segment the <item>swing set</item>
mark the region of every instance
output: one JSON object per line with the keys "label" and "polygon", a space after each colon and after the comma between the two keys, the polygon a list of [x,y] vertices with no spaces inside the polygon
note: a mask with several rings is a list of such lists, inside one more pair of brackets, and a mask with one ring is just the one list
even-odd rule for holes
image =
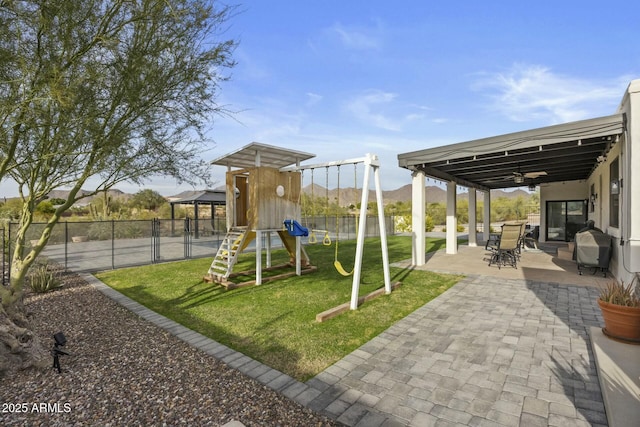
{"label": "swing set", "polygon": [[[371,172],[373,172],[375,187],[383,266],[385,293],[391,294],[391,286],[383,201],[379,172],[379,160],[377,156],[369,153],[365,157],[325,163],[284,168],[280,171],[298,171],[311,170],[311,187],[312,215],[315,219],[314,190],[314,169],[325,168],[326,174],[326,189],[327,209],[329,205],[328,190],[329,167],[336,167],[338,176],[337,184],[338,188],[336,215],[335,245],[334,266],[339,273],[344,276],[353,276],[350,306],[352,310],[357,309],[359,302],[359,287],[361,276],[362,263],[367,216],[367,210]],[[349,272],[344,268],[339,259],[340,226],[339,221],[340,193],[340,166],[354,164],[354,187],[357,191],[357,164],[365,165],[359,216],[356,220],[356,232],[357,238],[356,251],[353,269]],[[308,218],[305,218],[308,231],[308,242],[312,244],[318,242],[316,233],[324,233],[323,245],[328,246],[332,244],[328,228],[328,212],[325,212],[325,229],[323,230],[308,227]]]}
{"label": "swing set", "polygon": [[[228,168],[225,175],[227,232],[212,261],[205,280],[217,283],[229,289],[252,285],[260,285],[266,281],[315,271],[301,241],[306,236],[311,244],[317,242],[316,233],[323,233],[322,245],[328,246],[332,244],[328,221],[329,212],[325,212],[325,229],[306,228],[296,221],[300,219],[302,175],[305,170],[312,170],[312,198],[314,195],[313,170],[324,167],[327,173],[326,183],[327,207],[329,206],[328,195],[328,172],[331,167],[338,168],[343,165],[354,165],[356,185],[357,189],[357,165],[361,164],[365,166],[359,217],[356,223],[357,243],[353,271],[347,271],[339,261],[339,247],[340,235],[339,212],[336,208],[335,253],[334,266],[341,275],[352,276],[352,290],[350,302],[329,310],[333,316],[342,310],[357,309],[360,303],[383,293],[390,294],[392,290],[390,279],[384,211],[380,182],[378,157],[372,154],[359,158],[313,165],[300,166],[302,162],[316,156],[309,153],[253,142],[210,163]],[[384,277],[384,289],[379,289],[364,297],[359,297],[359,291],[367,216],[366,211],[369,193],[369,183],[372,171],[374,176]],[[263,245],[266,244],[266,270],[281,267],[271,265],[271,233],[277,234],[290,256],[290,261],[282,267],[295,266],[295,271],[263,278]],[[251,243],[255,243],[255,271],[234,272],[239,255]],[[255,274],[255,279],[239,283],[231,280],[242,274]],[[325,319],[329,317],[322,313],[317,316]]]}
{"label": "swing set", "polygon": [[[325,194],[326,206],[324,218],[325,224],[324,229],[317,229],[310,227],[307,210],[303,206],[305,229],[308,230],[308,244],[316,244],[318,241],[316,233],[321,233],[325,235],[321,243],[325,246],[331,246],[332,242],[328,227],[329,207],[329,166],[325,166]],[[345,269],[339,259],[340,225],[340,171],[340,165],[337,165],[337,205],[335,211],[335,247],[334,266],[339,274],[346,276],[351,276],[355,270],[348,271]],[[316,216],[315,207],[315,194],[314,169],[311,169],[311,217],[315,220]],[[354,190],[357,195],[357,163],[353,163],[354,171]],[[285,221],[285,225],[290,234],[294,235],[294,230]],[[356,236],[358,232],[358,220],[356,216]],[[304,171],[302,171],[302,180],[304,180]]]}

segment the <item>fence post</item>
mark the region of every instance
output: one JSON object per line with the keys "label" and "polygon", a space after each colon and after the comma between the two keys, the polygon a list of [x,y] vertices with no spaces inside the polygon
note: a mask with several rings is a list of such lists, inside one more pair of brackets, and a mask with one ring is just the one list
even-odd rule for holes
{"label": "fence post", "polygon": [[68,238],[69,240],[68,233],[68,223],[69,222],[65,221],[65,229],[64,248],[64,259],[65,271],[68,267]]}
{"label": "fence post", "polygon": [[5,237],[6,231],[4,227],[2,229],[2,284],[5,285],[7,284],[6,281],[5,265],[5,261],[6,253],[5,254],[6,248],[6,242]]}
{"label": "fence post", "polygon": [[8,272],[7,277],[10,284],[11,270],[11,258],[12,254],[11,247],[11,222],[9,222],[8,234],[7,239],[8,265]]}
{"label": "fence post", "polygon": [[158,261],[161,259],[161,244],[160,240],[161,236],[161,223],[160,219],[156,218],[155,219],[156,224],[155,231],[156,255]]}
{"label": "fence post", "polygon": [[151,252],[151,264],[156,263],[158,257],[157,256],[156,235],[156,226],[157,226],[155,217],[151,221],[151,234],[150,238]]}
{"label": "fence post", "polygon": [[187,216],[184,221],[184,232],[183,236],[184,242],[184,258],[187,259],[191,258],[191,219]]}
{"label": "fence post", "polygon": [[111,221],[111,251],[112,265],[112,269],[115,269],[115,221],[113,218]]}
{"label": "fence post", "polygon": [[151,233],[152,255],[152,263],[156,263],[160,258],[160,220],[157,218],[153,218],[152,221]]}
{"label": "fence post", "polygon": [[160,232],[160,221],[156,218],[153,219],[152,233],[153,237],[154,253],[154,262],[158,262],[160,259],[160,244],[159,240]]}

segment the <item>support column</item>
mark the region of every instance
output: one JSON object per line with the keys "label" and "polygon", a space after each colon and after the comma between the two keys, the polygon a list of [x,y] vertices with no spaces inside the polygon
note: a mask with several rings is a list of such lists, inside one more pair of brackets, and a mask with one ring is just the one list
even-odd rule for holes
{"label": "support column", "polygon": [[483,238],[485,242],[489,239],[490,230],[491,226],[491,217],[490,219],[491,208],[490,191],[484,191],[483,218]]}
{"label": "support column", "polygon": [[301,239],[300,235],[295,237],[296,245],[296,249],[295,253],[296,259],[296,275],[299,276],[302,274],[301,271]]}
{"label": "support column", "polygon": [[477,247],[477,217],[476,213],[477,201],[476,192],[475,188],[469,188],[469,193],[468,216],[468,224],[469,230],[468,245],[471,247]]}
{"label": "support column", "polygon": [[357,243],[354,264],[354,271],[352,283],[352,288],[350,306],[351,311],[358,309],[359,289],[361,275],[362,261],[366,228],[367,217],[366,212],[366,208],[368,204],[369,184],[371,166],[365,163],[365,166],[362,190],[359,227],[357,235]]}
{"label": "support column", "polygon": [[261,230],[256,230],[255,244],[256,252],[256,285],[262,285],[262,237],[263,235]]}
{"label": "support column", "polygon": [[426,264],[426,249],[425,236],[426,214],[426,201],[425,174],[421,171],[415,171],[412,175],[412,265],[419,266]]}
{"label": "support column", "polygon": [[447,182],[447,195],[446,210],[447,214],[446,219],[446,254],[457,254],[457,229],[456,206],[456,190],[457,184],[453,181]]}
{"label": "support column", "polygon": [[271,230],[267,230],[265,233],[266,237],[266,268],[270,268],[271,266]]}
{"label": "support column", "polygon": [[226,190],[225,194],[226,230],[224,231],[228,232],[235,224],[236,208],[236,179],[228,172],[231,172],[231,168],[229,165],[227,168],[227,172],[225,176],[225,186]]}

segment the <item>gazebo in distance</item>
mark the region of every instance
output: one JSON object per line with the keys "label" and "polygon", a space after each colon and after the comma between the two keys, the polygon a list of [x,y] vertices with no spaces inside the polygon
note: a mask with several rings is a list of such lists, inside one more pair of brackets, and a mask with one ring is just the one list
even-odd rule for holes
{"label": "gazebo in distance", "polygon": [[172,235],[174,231],[175,209],[175,205],[194,205],[194,238],[199,238],[200,229],[199,224],[199,206],[201,205],[210,206],[211,212],[211,224],[212,230],[215,230],[215,206],[226,206],[226,191],[224,187],[220,188],[193,191],[189,191],[181,193],[175,198],[170,198],[169,202],[171,207]]}

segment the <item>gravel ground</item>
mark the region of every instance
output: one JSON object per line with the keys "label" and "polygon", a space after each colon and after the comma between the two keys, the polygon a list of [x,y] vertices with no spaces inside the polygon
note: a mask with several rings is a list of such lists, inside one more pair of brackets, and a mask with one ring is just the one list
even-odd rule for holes
{"label": "gravel ground", "polygon": [[43,343],[53,345],[53,334],[62,330],[68,341],[64,348],[71,356],[61,356],[62,375],[51,369],[41,372],[30,370],[0,380],[0,426],[54,426],[87,425],[113,426],[198,425],[217,426],[236,420],[248,426],[335,426],[340,424],[317,414],[179,340],[165,331],[137,317],[93,288],[75,274],[66,274],[64,290],[26,297],[25,303]]}

